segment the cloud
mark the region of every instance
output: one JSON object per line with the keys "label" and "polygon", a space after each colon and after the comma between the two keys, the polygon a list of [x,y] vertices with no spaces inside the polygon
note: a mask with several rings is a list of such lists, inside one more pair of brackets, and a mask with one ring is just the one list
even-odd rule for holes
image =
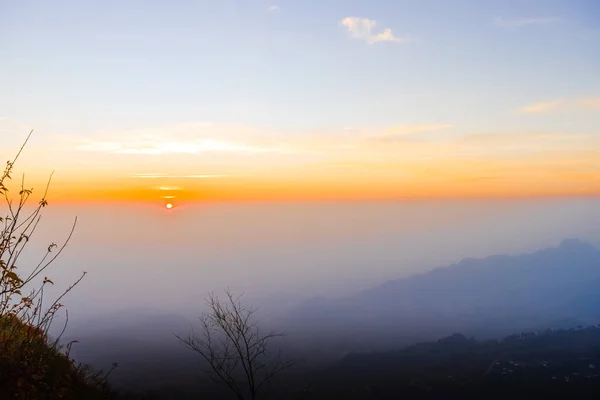
{"label": "cloud", "polygon": [[430,131],[437,131],[452,128],[452,125],[446,124],[423,124],[421,125],[401,125],[393,126],[387,129],[380,134],[369,138],[373,141],[384,142],[397,142],[410,143],[417,141],[417,139],[407,136],[414,133]]}
{"label": "cloud", "polygon": [[393,126],[387,129],[385,133],[392,134],[407,134],[426,131],[434,131],[452,128],[452,125],[446,124],[425,124],[421,125],[401,125]]}
{"label": "cloud", "polygon": [[179,191],[183,190],[183,188],[176,186],[158,186],[156,187],[153,188],[160,191]]}
{"label": "cloud", "polygon": [[507,18],[502,18],[500,17],[495,20],[497,26],[505,28],[516,28],[530,26],[545,26],[554,24],[560,21],[560,18],[550,17],[529,17]]}
{"label": "cloud", "polygon": [[82,151],[99,152],[117,154],[151,155],[172,154],[230,153],[247,154],[275,152],[285,151],[271,142],[267,147],[262,143],[248,143],[256,138],[251,137],[253,132],[241,127],[226,127],[201,124],[182,124],[182,125],[151,131],[129,131],[118,134],[106,135],[100,134],[95,138],[79,140],[76,145],[77,150]]}
{"label": "cloud", "polygon": [[[114,148],[113,153],[124,154],[156,155],[170,153],[179,153],[196,154],[210,152],[225,152],[248,153],[253,153],[274,151],[274,149],[268,149],[255,147],[218,140],[208,139],[187,142],[167,141],[158,141],[156,142],[130,146],[117,144],[117,148]],[[79,149],[86,149],[85,145],[84,147]],[[115,145],[113,142],[109,145]],[[88,145],[87,149],[91,148]]]}
{"label": "cloud", "polygon": [[[167,199],[187,200],[208,199],[305,198],[318,198],[325,195],[356,196],[360,193],[391,194],[385,188],[403,186],[409,192],[431,195],[444,191],[455,193],[450,183],[462,179],[457,192],[467,187],[488,186],[499,192],[505,190],[495,184],[509,181],[528,190],[530,184],[522,179],[523,171],[545,177],[561,172],[576,174],[598,174],[598,166],[599,138],[594,133],[549,131],[545,132],[489,132],[466,138],[459,127],[433,120],[420,124],[399,123],[391,126],[357,126],[351,118],[345,126],[287,133],[235,124],[175,124],[89,133],[84,137],[76,135],[54,137],[48,147],[35,147],[31,166],[42,169],[36,162],[38,154],[55,168],[72,173],[62,176],[77,193],[90,192],[77,198],[94,198],[100,185],[115,186],[115,197],[149,199],[163,202]],[[589,96],[563,102],[579,107],[590,109],[598,105],[596,98]],[[565,192],[570,190],[559,185],[562,181],[542,181],[537,178],[531,181],[531,188],[541,188],[551,183]],[[124,152],[136,154],[165,154],[160,156],[113,156]],[[579,187],[588,189],[590,181],[582,181]],[[89,154],[73,151],[83,147]],[[256,150],[249,159],[247,149]],[[71,197],[70,192],[64,192],[63,198]],[[571,167],[563,167],[570,162],[575,164]]]}
{"label": "cloud", "polygon": [[566,180],[579,181],[600,181],[600,174],[596,173],[564,173],[559,175],[561,176],[559,177],[566,179]]}
{"label": "cloud", "polygon": [[268,6],[265,10],[265,11],[270,12],[274,12],[279,10],[281,8],[277,5],[272,5]]}
{"label": "cloud", "polygon": [[505,133],[489,133],[466,135],[459,138],[457,142],[464,144],[490,144],[515,143],[529,141],[546,141],[550,142],[557,141],[575,141],[589,138],[589,135],[580,134],[558,133],[528,132],[509,132]]}
{"label": "cloud", "polygon": [[583,108],[587,108],[596,109],[600,110],[600,97],[596,98],[592,98],[584,99],[578,101],[578,105]]}
{"label": "cloud", "polygon": [[[216,124],[208,126],[193,124],[179,124],[149,129],[136,129],[98,133],[81,143],[82,138],[70,137],[71,149],[96,152],[85,156],[96,163],[110,163],[112,174],[139,182],[147,182],[155,187],[176,185],[183,186],[214,182],[236,181],[251,176],[267,176],[272,173],[279,175],[286,173],[299,174],[311,164],[378,163],[385,165],[398,162],[438,162],[463,158],[527,156],[550,151],[578,151],[592,146],[589,138],[579,135],[548,132],[514,132],[481,134],[470,137],[457,137],[458,131],[452,124],[425,123],[421,124],[399,124],[385,127],[347,126],[341,125],[337,129],[317,130],[292,135],[261,130],[249,126]],[[149,157],[131,155],[115,158],[105,158],[107,154],[153,154]],[[191,156],[196,161],[190,165]],[[247,155],[253,155],[250,163]]]}
{"label": "cloud", "polygon": [[465,135],[454,139],[455,146],[453,151],[462,157],[479,156],[488,155],[496,157],[506,156],[511,157],[530,155],[536,155],[553,152],[565,152],[578,151],[593,143],[593,136],[584,134],[570,133],[526,132],[485,133]]}
{"label": "cloud", "polygon": [[477,182],[495,180],[500,179],[500,176],[496,176],[486,175],[484,176],[472,176],[460,177],[456,179],[457,181],[470,182]]}
{"label": "cloud", "polygon": [[358,39],[365,40],[367,43],[372,44],[379,42],[405,42],[410,40],[408,38],[395,36],[390,28],[386,28],[382,31],[378,33],[373,33],[377,23],[375,20],[371,20],[366,18],[352,17],[346,17],[340,22],[347,30],[351,37]]}
{"label": "cloud", "polygon": [[172,178],[191,179],[210,179],[226,177],[231,176],[224,174],[211,174],[189,175],[172,175],[161,173],[139,173],[132,176],[133,178],[150,179],[168,179]]}
{"label": "cloud", "polygon": [[[255,155],[266,156],[255,159],[260,163],[277,158],[280,162],[287,160],[312,160],[338,152],[361,148],[371,142],[383,141],[403,142],[408,140],[407,135],[420,132],[448,129],[452,125],[444,124],[398,125],[382,129],[363,127],[347,126],[334,130],[306,132],[301,135],[283,135],[276,132],[265,131],[241,125],[185,123],[149,129],[138,129],[104,132],[97,132],[89,137],[63,136],[54,144],[60,149],[103,154],[152,156],[203,155],[203,160],[232,160],[240,156]],[[136,176],[142,179],[156,179],[164,177],[165,173],[154,173]],[[209,179],[207,175],[192,175],[187,173],[177,178]]]}
{"label": "cloud", "polygon": [[576,110],[596,110],[600,109],[600,98],[587,98],[583,99],[559,100],[561,99],[537,103],[526,106],[519,109],[520,112],[530,114],[542,114],[561,111]]}
{"label": "cloud", "polygon": [[552,100],[554,101],[549,101],[532,104],[521,108],[520,111],[524,113],[536,114],[545,113],[553,112],[565,107],[565,103],[563,100]]}

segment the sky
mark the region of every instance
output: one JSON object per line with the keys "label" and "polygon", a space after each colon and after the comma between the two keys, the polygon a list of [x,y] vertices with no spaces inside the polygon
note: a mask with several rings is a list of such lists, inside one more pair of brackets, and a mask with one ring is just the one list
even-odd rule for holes
{"label": "sky", "polygon": [[12,190],[22,172],[38,197],[54,170],[45,216],[23,266],[42,255],[50,242],[62,243],[77,215],[77,230],[55,269],[48,273],[61,291],[87,270],[89,274],[69,302],[69,310],[117,309],[122,305],[194,310],[208,291],[230,286],[235,292],[246,292],[269,307],[283,307],[314,295],[343,295],[470,257],[520,253],[552,246],[571,236],[600,245],[598,198],[600,194],[600,3],[594,0],[471,0],[324,0],[164,1],[140,0],[70,1],[0,0],[0,162],[11,159],[32,129],[32,135],[13,173]]}
{"label": "sky", "polygon": [[54,170],[51,198],[56,202],[140,202],[184,204],[196,201],[374,199],[476,197],[573,196],[600,195],[600,4],[593,0],[434,1],[430,0],[182,1],[0,1],[0,155],[9,160],[31,129],[35,130],[17,170],[25,173],[31,186],[41,186]]}

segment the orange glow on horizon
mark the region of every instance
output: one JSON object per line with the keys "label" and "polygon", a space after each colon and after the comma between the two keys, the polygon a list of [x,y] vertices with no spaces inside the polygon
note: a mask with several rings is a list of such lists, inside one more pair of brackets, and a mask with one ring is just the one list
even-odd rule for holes
{"label": "orange glow on horizon", "polygon": [[[262,156],[249,159],[213,160],[214,165],[198,156],[124,156],[113,163],[110,155],[96,155],[96,159],[84,158],[86,164],[80,168],[67,156],[54,159],[43,158],[45,153],[38,152],[34,149],[24,155],[14,176],[27,171],[25,187],[34,188],[34,197],[41,195],[46,185],[49,172],[44,166],[58,164],[47,199],[52,203],[127,203],[136,202],[153,203],[161,207],[176,203],[243,201],[342,201],[457,198],[499,198],[587,196],[600,196],[600,171],[597,166],[600,154],[595,148],[558,151],[543,151],[516,156],[497,155],[493,157],[464,156],[447,151],[437,153],[433,148],[419,156],[394,153],[386,147],[375,152],[368,147],[359,152],[348,154],[342,158],[332,154],[321,160],[312,161],[272,159]],[[20,180],[11,181],[11,193],[18,193]],[[170,165],[166,171],[157,165]]]}
{"label": "orange glow on horizon", "polygon": [[[573,196],[600,196],[600,176],[579,176],[541,177],[534,174],[524,174],[517,179],[490,176],[470,177],[433,176],[410,179],[394,179],[390,177],[334,177],[315,179],[268,179],[242,180],[226,183],[183,183],[176,192],[159,190],[152,186],[134,183],[116,185],[112,183],[97,182],[93,185],[88,185],[83,182],[72,182],[55,180],[50,187],[48,198],[51,203],[128,203],[133,202],[162,203],[165,208],[169,209],[174,207],[172,200],[164,204],[164,200],[177,198],[178,203],[244,201],[343,201],[413,199],[478,198],[558,197]],[[40,183],[28,186],[39,188],[45,186]],[[39,195],[42,189],[33,192]]]}

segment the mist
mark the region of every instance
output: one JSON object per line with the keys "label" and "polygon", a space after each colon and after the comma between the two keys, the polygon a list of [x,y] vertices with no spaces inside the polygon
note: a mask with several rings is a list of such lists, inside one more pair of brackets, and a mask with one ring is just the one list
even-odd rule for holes
{"label": "mist", "polygon": [[64,301],[75,321],[80,314],[110,313],[117,310],[141,308],[162,311],[176,311],[184,315],[196,315],[203,306],[203,300],[209,292],[228,287],[236,293],[246,293],[247,300],[264,310],[276,313],[314,296],[341,297],[395,279],[406,277],[471,257],[528,252],[555,245],[565,238],[576,238],[595,244],[600,243],[600,202],[594,198],[565,199],[426,201],[315,203],[235,203],[179,205],[169,211],[158,205],[55,205],[47,209],[28,256],[33,260],[52,242],[60,243],[67,236],[74,218],[78,218],[74,235],[63,253],[46,273],[54,279],[57,291],[66,287],[84,271],[88,274],[78,287]]}
{"label": "mist", "polygon": [[52,242],[62,245],[77,218],[73,236],[55,262],[43,273],[55,282],[43,294],[54,299],[86,272],[83,280],[61,300],[67,311],[56,318],[49,333],[65,344],[76,341],[72,357],[99,370],[109,370],[114,362],[121,363],[109,381],[115,388],[142,393],[176,389],[184,394],[213,387],[200,379],[195,354],[182,346],[173,334],[185,335],[198,329],[197,317],[207,310],[205,299],[212,292],[222,296],[225,287],[237,296],[243,293],[243,304],[259,310],[255,316],[263,331],[287,332],[286,340],[272,345],[302,365],[281,385],[313,381],[323,366],[333,365],[335,377],[353,355],[393,351],[424,340],[435,341],[458,332],[486,340],[522,332],[600,324],[596,311],[600,295],[596,289],[600,283],[600,201],[594,198],[536,199],[500,200],[428,200],[373,202],[282,202],[178,204],[168,210],[163,204],[113,205],[52,205],[44,210],[43,219],[20,263],[33,266]]}

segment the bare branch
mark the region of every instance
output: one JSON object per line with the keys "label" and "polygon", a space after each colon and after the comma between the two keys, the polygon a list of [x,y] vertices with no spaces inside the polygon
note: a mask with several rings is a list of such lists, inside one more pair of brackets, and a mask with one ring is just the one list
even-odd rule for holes
{"label": "bare branch", "polygon": [[205,370],[211,379],[224,384],[234,393],[239,400],[246,399],[255,399],[265,392],[269,383],[282,371],[294,365],[292,361],[282,362],[279,357],[273,358],[268,355],[269,343],[273,339],[282,337],[286,334],[274,332],[264,335],[260,333],[258,323],[253,320],[257,309],[244,307],[241,302],[242,295],[235,297],[229,289],[225,289],[226,301],[222,302],[211,292],[206,300],[211,312],[202,315],[200,319],[202,330],[201,336],[196,335],[193,331],[185,338],[175,335],[180,341],[193,351],[197,352],[210,367],[209,371]]}

